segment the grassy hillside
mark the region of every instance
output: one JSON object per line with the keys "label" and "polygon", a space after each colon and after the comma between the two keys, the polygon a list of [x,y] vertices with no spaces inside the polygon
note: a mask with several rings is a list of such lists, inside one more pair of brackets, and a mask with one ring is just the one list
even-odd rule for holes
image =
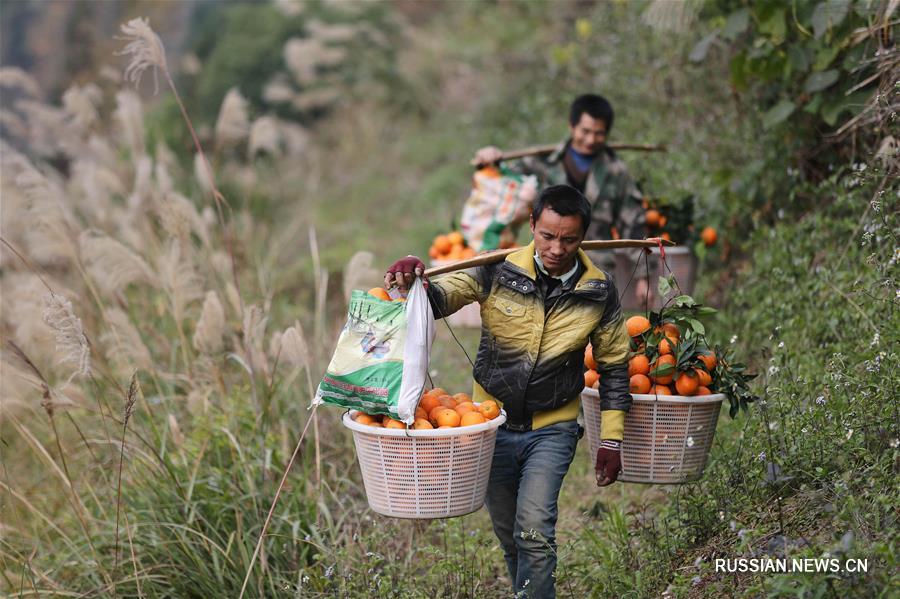
{"label": "grassy hillside", "polygon": [[[597,490],[584,441],[562,489],[559,530],[561,597],[888,596],[897,585],[897,351],[900,266],[896,145],[897,50],[877,26],[887,4],[853,3],[849,12],[820,12],[819,3],[803,3],[792,16],[775,3],[697,2],[698,12],[662,14],[656,3],[400,3],[363,12],[324,4],[297,17],[264,9],[267,19],[285,18],[272,40],[232,38],[273,61],[254,75],[285,72],[283,38],[309,31],[333,41],[345,31],[320,26],[349,24],[361,45],[346,48],[354,68],[316,66],[340,98],[297,116],[265,101],[260,77],[245,91],[225,41],[254,5],[208,19],[195,48],[206,61],[194,83],[179,82],[226,204],[216,204],[166,81],[154,106],[107,82],[75,89],[63,105],[15,106],[24,126],[2,153],[2,363],[0,588],[11,595],[191,597],[238,596],[246,583],[246,596],[494,597],[509,591],[502,556],[485,512],[443,521],[405,521],[378,516],[367,508],[351,437],[333,408],[308,409],[344,319],[346,289],[378,285],[384,266],[397,255],[425,254],[433,235],[450,230],[468,190],[473,150],[490,143],[509,148],[562,139],[571,96],[589,90],[607,94],[618,111],[611,141],[668,144],[668,154],[622,154],[648,195],[673,198],[695,194],[698,220],[718,227],[721,243],[703,256],[697,297],[721,307],[708,326],[712,340],[750,362],[760,400],[733,420],[723,413],[705,476],[681,487],[620,484]],[[868,558],[868,573],[786,574],[716,573],[716,557]],[[478,332],[439,325],[431,372],[436,385],[467,391]],[[309,428],[257,556],[253,553],[295,444]],[[210,96],[237,85],[249,96],[247,106],[211,114]],[[274,147],[257,153],[251,128],[263,116],[278,117]],[[845,109],[837,100],[870,76],[866,98]],[[841,76],[820,90],[821,75],[833,69]]]}

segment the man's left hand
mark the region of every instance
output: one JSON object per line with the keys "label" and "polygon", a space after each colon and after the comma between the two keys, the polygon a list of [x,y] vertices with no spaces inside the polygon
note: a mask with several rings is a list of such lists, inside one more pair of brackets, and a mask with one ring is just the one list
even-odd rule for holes
{"label": "man's left hand", "polygon": [[416,256],[411,255],[396,261],[387,269],[384,278],[384,284],[386,289],[396,286],[403,290],[409,289],[415,278],[424,276],[425,267],[424,263]]}
{"label": "man's left hand", "polygon": [[597,452],[596,465],[596,473],[597,485],[601,487],[609,485],[616,481],[621,470],[621,442],[612,440],[602,440]]}

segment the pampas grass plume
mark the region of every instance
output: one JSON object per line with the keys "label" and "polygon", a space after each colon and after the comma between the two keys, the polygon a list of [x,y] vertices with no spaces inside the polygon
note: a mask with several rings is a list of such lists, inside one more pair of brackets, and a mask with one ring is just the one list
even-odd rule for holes
{"label": "pampas grass plume", "polygon": [[309,350],[299,322],[295,322],[295,325],[285,330],[280,339],[281,349],[281,354],[285,362],[295,367],[309,366]]}
{"label": "pampas grass plume", "polygon": [[117,307],[106,309],[105,318],[110,328],[99,337],[104,346],[111,362],[122,372],[132,372],[136,368],[150,371],[155,370],[151,354],[137,330],[126,313]]}
{"label": "pampas grass plume", "polygon": [[217,145],[221,147],[229,146],[238,144],[245,139],[251,129],[247,112],[247,102],[237,88],[231,88],[227,93],[222,104],[215,127],[215,136]]}
{"label": "pampas grass plume", "polygon": [[225,316],[224,309],[215,291],[207,291],[201,312],[193,338],[193,344],[195,348],[203,353],[213,355],[224,351]]}
{"label": "pampas grass plume", "polygon": [[250,131],[248,149],[248,154],[251,159],[259,152],[266,152],[276,157],[281,154],[280,142],[279,125],[278,119],[270,116],[263,116],[254,121]]}
{"label": "pampas grass plume", "polygon": [[121,129],[124,141],[131,150],[133,156],[142,156],[145,152],[145,144],[142,103],[140,98],[135,92],[128,90],[122,90],[116,94],[117,106],[115,112],[115,117]]}
{"label": "pampas grass plume", "polygon": [[132,56],[125,72],[125,79],[137,86],[147,68],[152,68],[156,78],[156,70],[160,68],[168,77],[168,71],[163,43],[159,37],[150,26],[147,18],[135,18],[122,25],[121,29],[127,44],[120,54]]}
{"label": "pampas grass plume", "polygon": [[62,355],[61,362],[74,364],[76,369],[73,375],[87,376],[91,373],[90,362],[90,347],[82,326],[81,319],[75,315],[71,302],[63,296],[50,291],[44,298],[45,305],[43,315],[44,322],[54,331],[57,351]]}
{"label": "pampas grass plume", "polygon": [[136,253],[120,242],[102,233],[95,231],[84,231],[79,238],[79,247],[88,271],[103,291],[110,294],[120,291],[130,284],[138,282],[156,283],[155,277],[149,265]]}
{"label": "pampas grass plume", "polygon": [[212,193],[213,187],[213,183],[210,177],[210,174],[205,165],[203,160],[203,156],[198,152],[194,157],[194,175],[202,190],[207,193]]}

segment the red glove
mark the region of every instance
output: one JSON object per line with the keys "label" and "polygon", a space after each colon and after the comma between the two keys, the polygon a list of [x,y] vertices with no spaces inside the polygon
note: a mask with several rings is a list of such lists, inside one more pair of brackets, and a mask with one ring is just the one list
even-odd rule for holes
{"label": "red glove", "polygon": [[425,267],[424,263],[418,257],[410,255],[394,262],[387,270],[384,279],[385,288],[389,289],[394,286],[396,286],[403,290],[408,290],[416,277],[421,277],[424,275]]}
{"label": "red glove", "polygon": [[612,440],[602,440],[600,446],[597,451],[596,466],[596,477],[598,486],[606,486],[615,482],[621,470],[621,442]]}

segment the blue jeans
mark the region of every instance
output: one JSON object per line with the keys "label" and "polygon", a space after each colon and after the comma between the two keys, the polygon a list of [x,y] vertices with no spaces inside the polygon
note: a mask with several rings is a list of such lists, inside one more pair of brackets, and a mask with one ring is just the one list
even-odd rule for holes
{"label": "blue jeans", "polygon": [[502,546],[516,596],[525,596],[540,599],[552,599],[555,595],[556,543],[555,528],[558,516],[558,498],[563,479],[573,459],[581,430],[576,421],[567,421],[544,427],[534,431],[514,432],[501,427],[498,431],[486,499],[486,505],[492,521],[494,531]]}

